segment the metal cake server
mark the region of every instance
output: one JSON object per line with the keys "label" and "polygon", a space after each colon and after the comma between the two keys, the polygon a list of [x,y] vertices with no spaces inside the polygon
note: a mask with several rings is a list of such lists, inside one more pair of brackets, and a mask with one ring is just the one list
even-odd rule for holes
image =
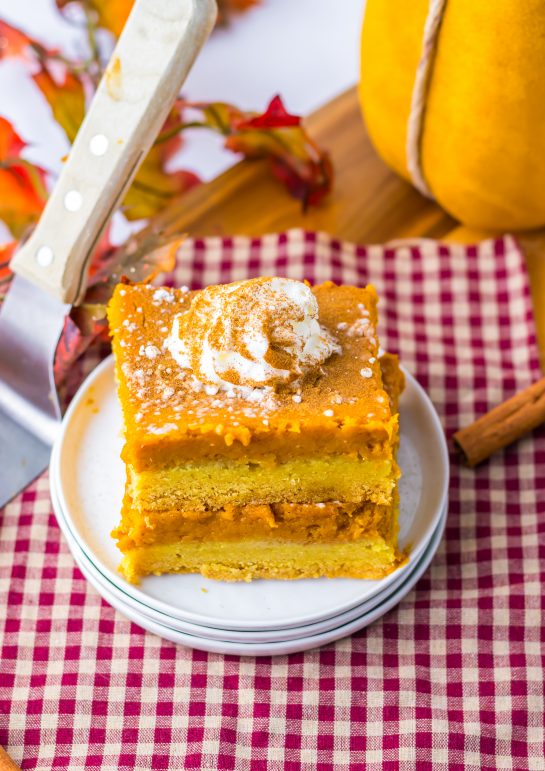
{"label": "metal cake server", "polygon": [[80,301],[85,289],[87,262],[118,201],[123,195],[160,129],[200,49],[213,28],[217,12],[215,0],[136,0],[89,110],[39,222],[28,240],[14,256],[10,266],[16,274],[0,312],[0,508],[32,480],[48,465],[51,447],[60,427],[61,412],[53,377],[54,353],[70,306]]}

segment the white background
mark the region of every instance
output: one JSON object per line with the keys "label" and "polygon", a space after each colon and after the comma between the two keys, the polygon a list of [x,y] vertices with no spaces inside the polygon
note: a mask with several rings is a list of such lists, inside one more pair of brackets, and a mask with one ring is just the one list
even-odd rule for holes
{"label": "white background", "polygon": [[[261,111],[275,93],[280,93],[290,111],[304,115],[356,82],[358,75],[358,47],[364,0],[260,0],[262,5],[234,18],[229,28],[216,30],[203,49],[185,86],[184,93],[189,99],[231,101],[242,108]],[[52,121],[49,110],[19,62],[0,63],[0,113],[12,121],[20,134],[32,146],[26,150],[26,157],[56,171],[67,148],[63,132]],[[75,25],[66,22],[55,8],[53,0],[0,0],[0,17],[30,33],[46,44],[67,51],[82,50],[84,35]],[[205,179],[211,178],[237,160],[233,155],[221,149],[221,140],[197,131],[190,135],[174,165],[196,170]]]}

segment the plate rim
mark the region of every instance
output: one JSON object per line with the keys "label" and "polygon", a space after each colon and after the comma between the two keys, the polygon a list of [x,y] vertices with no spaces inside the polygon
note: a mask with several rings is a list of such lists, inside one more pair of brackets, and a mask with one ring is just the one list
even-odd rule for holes
{"label": "plate rim", "polygon": [[[166,615],[201,626],[246,631],[263,629],[262,625],[250,618],[240,618],[228,624],[214,616],[188,610],[182,611],[145,593],[135,585],[129,583],[103,563],[88,546],[70,515],[70,511],[63,491],[61,461],[62,446],[73,416],[92,385],[106,370],[111,369],[112,381],[114,377],[114,358],[111,353],[89,373],[76,392],[63,418],[61,429],[53,446],[50,465],[50,484],[54,488],[63,511],[69,529],[75,540],[97,569],[113,583],[121,588],[133,597],[137,601]],[[440,449],[443,487],[438,505],[422,538],[416,551],[411,551],[407,563],[383,578],[369,599],[390,585],[400,571],[406,573],[412,562],[417,561],[429,544],[442,513],[444,507],[447,506],[450,474],[448,448],[443,428],[431,399],[417,380],[402,364],[402,371],[424,405],[431,420]],[[297,622],[290,618],[278,620],[268,626],[269,629],[284,629],[317,623],[323,619],[330,618],[331,614],[321,612],[317,615],[302,616]],[[339,615],[350,610],[359,604],[356,598],[335,607],[332,615]]]}
{"label": "plate rim", "polygon": [[[134,611],[159,624],[163,624],[175,622],[186,625],[195,629],[181,629],[175,625],[170,627],[182,633],[198,636],[201,629],[206,639],[216,639],[225,642],[262,643],[280,641],[275,639],[265,640],[265,635],[280,635],[286,632],[289,636],[282,641],[294,640],[306,636],[305,632],[312,635],[328,631],[338,625],[331,626],[321,630],[311,628],[330,622],[338,621],[340,625],[347,623],[370,611],[392,593],[397,591],[419,566],[426,555],[426,549],[406,575],[399,575],[398,579],[361,604],[340,614],[335,614],[312,624],[304,624],[298,627],[288,627],[281,629],[235,630],[196,624],[168,615],[134,598],[119,585],[112,582],[100,570],[73,537],[68,527],[59,501],[52,495],[53,506],[59,525],[74,559],[80,568],[82,560],[87,568],[107,594],[112,594],[118,601],[131,607]],[[447,514],[445,507],[436,529],[440,527]],[[250,638],[256,635],[263,635],[263,639],[244,639],[245,635]],[[93,580],[94,587],[108,600]],[[212,636],[204,633],[212,631]],[[220,636],[223,631],[227,637]],[[303,633],[295,635],[296,631]],[[230,636],[236,634],[236,639]],[[140,611],[139,607],[147,610]]]}
{"label": "plate rim", "polygon": [[322,647],[349,636],[375,622],[401,602],[404,597],[412,590],[429,567],[442,541],[448,516],[448,509],[445,508],[439,525],[428,545],[421,561],[406,581],[382,603],[350,622],[323,633],[287,641],[255,643],[247,643],[224,641],[187,634],[148,619],[144,623],[132,617],[104,596],[93,583],[92,579],[86,574],[86,570],[79,565],[78,560],[74,558],[84,576],[113,608],[130,621],[151,633],[184,647],[222,655],[235,655],[252,657],[286,655]]}

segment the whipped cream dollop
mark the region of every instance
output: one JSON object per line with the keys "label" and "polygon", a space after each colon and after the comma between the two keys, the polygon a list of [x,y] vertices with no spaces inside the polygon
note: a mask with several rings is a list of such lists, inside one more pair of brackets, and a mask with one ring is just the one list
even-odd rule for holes
{"label": "whipped cream dollop", "polygon": [[189,309],[175,317],[171,331],[164,344],[181,368],[190,370],[197,381],[212,389],[231,390],[235,387],[276,389],[298,380],[341,349],[333,335],[319,323],[317,301],[309,287],[303,282],[282,278],[258,278],[225,285],[212,286],[196,294]]}

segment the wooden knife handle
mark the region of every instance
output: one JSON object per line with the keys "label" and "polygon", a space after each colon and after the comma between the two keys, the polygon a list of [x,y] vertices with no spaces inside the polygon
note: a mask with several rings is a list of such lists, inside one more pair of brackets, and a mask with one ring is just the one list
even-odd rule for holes
{"label": "wooden knife handle", "polygon": [[215,0],[136,0],[133,8],[55,187],[36,227],[29,239],[14,256],[11,266],[15,272],[24,276],[63,302],[76,303],[84,293],[87,262],[116,205],[128,187],[141,162],[155,139],[200,49],[213,28],[217,10]]}

